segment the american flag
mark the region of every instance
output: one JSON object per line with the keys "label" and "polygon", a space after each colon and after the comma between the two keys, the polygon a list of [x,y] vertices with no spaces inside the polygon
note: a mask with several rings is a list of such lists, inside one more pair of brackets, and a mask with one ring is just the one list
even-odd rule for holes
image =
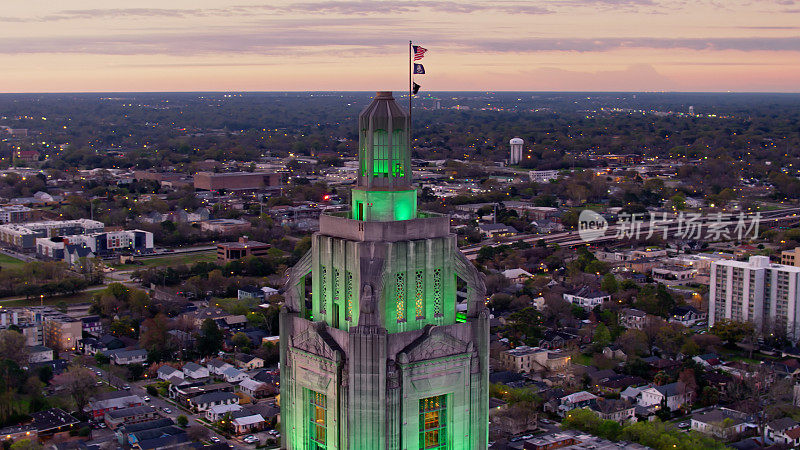
{"label": "american flag", "polygon": [[421,60],[424,56],[427,51],[428,50],[420,46],[413,46],[414,55],[413,59],[414,61]]}

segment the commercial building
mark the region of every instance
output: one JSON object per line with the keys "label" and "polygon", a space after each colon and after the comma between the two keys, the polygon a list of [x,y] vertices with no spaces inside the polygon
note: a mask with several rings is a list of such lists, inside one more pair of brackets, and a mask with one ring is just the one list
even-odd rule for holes
{"label": "commercial building", "polygon": [[529,171],[529,180],[538,183],[547,183],[558,178],[559,176],[559,170],[543,170],[541,171]]}
{"label": "commercial building", "polygon": [[200,226],[201,230],[223,234],[235,234],[245,232],[251,229],[251,225],[249,221],[240,219],[212,219],[206,221],[200,222]]}
{"label": "commercial building", "polygon": [[0,243],[12,247],[25,251],[34,251],[36,247],[36,239],[41,238],[74,235],[94,233],[100,232],[104,230],[104,225],[102,222],[86,219],[75,219],[77,220],[31,222],[20,224],[10,224],[0,225]]}
{"label": "commercial building", "polygon": [[271,247],[269,244],[257,241],[250,241],[247,236],[242,236],[235,242],[221,243],[217,244],[217,257],[218,261],[225,263],[250,256],[266,256],[267,252]]}
{"label": "commercial building", "polygon": [[[389,92],[380,92],[359,116],[359,168],[357,185],[352,190],[351,212],[320,215],[320,231],[313,235],[311,249],[290,271],[285,290],[286,301],[280,317],[281,416],[282,448],[294,450],[314,448],[341,449],[488,449],[488,314],[485,304],[485,285],[476,269],[459,250],[447,216],[417,211],[417,191],[412,186],[408,117]],[[467,298],[463,319],[456,321],[456,285],[462,280]],[[310,304],[305,301],[306,279],[312,286]]]}
{"label": "commercial building", "polygon": [[144,401],[139,396],[123,390],[124,391],[116,391],[101,393],[92,398],[84,410],[92,416],[96,420],[103,419],[107,412],[116,410],[144,405]]}
{"label": "commercial building", "polygon": [[222,190],[235,191],[253,191],[262,189],[273,186],[279,186],[281,177],[280,173],[272,172],[233,172],[225,173],[203,172],[199,172],[194,175],[194,187],[199,190],[216,191]]}
{"label": "commercial building", "polygon": [[724,320],[751,322],[760,330],[778,330],[794,340],[800,335],[800,267],[770,263],[769,257],[763,256],[751,256],[747,262],[733,261],[717,261],[712,264],[709,299],[709,326],[713,326],[717,321]]}

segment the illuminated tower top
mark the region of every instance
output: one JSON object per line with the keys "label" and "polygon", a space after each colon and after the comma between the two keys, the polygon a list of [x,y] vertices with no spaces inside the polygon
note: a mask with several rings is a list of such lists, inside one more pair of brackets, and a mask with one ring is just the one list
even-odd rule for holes
{"label": "illuminated tower top", "polygon": [[352,193],[353,218],[357,220],[370,221],[386,221],[407,220],[415,218],[417,209],[416,191],[412,186],[411,156],[410,149],[410,123],[408,114],[399,106],[389,91],[378,91],[372,102],[359,114],[359,170],[357,184]]}

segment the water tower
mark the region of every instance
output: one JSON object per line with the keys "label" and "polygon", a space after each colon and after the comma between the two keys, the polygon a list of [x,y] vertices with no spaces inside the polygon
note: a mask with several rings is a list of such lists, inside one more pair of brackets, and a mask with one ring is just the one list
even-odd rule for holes
{"label": "water tower", "polygon": [[516,137],[509,140],[510,148],[510,152],[509,165],[515,165],[519,164],[522,158],[522,150],[524,142],[522,138]]}

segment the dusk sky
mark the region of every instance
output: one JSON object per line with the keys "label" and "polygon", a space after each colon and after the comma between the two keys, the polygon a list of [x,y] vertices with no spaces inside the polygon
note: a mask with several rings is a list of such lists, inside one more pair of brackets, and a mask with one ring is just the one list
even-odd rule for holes
{"label": "dusk sky", "polygon": [[127,91],[274,91],[407,89],[408,39],[430,49],[423,61],[428,73],[416,80],[427,90],[712,91],[800,92],[800,0],[548,0],[524,2],[502,1],[298,1],[250,2],[243,0],[140,0],[136,2],[80,0],[62,1],[31,0],[4,2],[0,15],[0,92]]}

